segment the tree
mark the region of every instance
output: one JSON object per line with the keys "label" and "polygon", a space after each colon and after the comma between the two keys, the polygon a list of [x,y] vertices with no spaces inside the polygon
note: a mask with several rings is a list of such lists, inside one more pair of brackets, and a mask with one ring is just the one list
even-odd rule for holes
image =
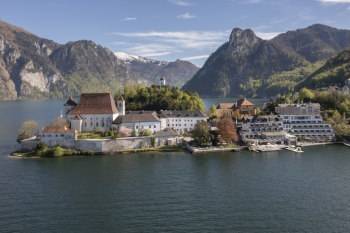
{"label": "tree", "polygon": [[127,103],[127,110],[151,110],[155,111],[164,110],[191,110],[189,111],[199,110],[204,111],[204,105],[203,101],[197,94],[183,91],[176,87],[168,87],[168,86],[160,88],[160,87],[155,85],[147,87],[143,85],[137,84],[127,83],[124,88],[124,98]]}
{"label": "tree", "polygon": [[215,105],[212,105],[209,110],[209,117],[213,118],[217,118],[217,110]]}
{"label": "tree", "polygon": [[303,101],[310,101],[314,99],[315,97],[315,95],[312,90],[306,88],[302,88],[299,93],[299,99]]}
{"label": "tree", "polygon": [[25,139],[30,138],[37,135],[38,133],[38,126],[37,122],[33,121],[34,120],[24,121],[20,129],[17,137],[17,141],[20,142],[20,141]]}
{"label": "tree", "polygon": [[139,132],[139,136],[151,136],[152,135],[152,131],[149,129],[144,129],[146,130],[142,130]]}
{"label": "tree", "polygon": [[219,133],[224,141],[227,143],[235,143],[239,141],[239,136],[238,136],[235,124],[231,118],[225,117],[227,118],[224,118],[219,121],[217,126],[219,130]]}
{"label": "tree", "polygon": [[210,137],[211,139],[209,129],[207,122],[203,121],[201,121],[197,123],[191,133],[194,140],[199,146],[204,146],[210,144],[211,140],[210,141]]}

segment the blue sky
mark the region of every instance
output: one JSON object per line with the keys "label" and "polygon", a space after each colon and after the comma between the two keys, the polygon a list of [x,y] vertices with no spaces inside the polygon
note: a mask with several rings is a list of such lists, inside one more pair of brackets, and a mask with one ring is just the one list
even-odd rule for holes
{"label": "blue sky", "polygon": [[207,56],[214,52],[216,48],[228,39],[230,32],[234,27],[251,28],[262,38],[270,38],[278,33],[303,27],[316,23],[321,23],[336,27],[350,29],[350,0],[98,0],[0,0],[1,6],[1,19],[24,28],[40,36],[54,40],[61,43],[82,39],[90,39],[114,51],[121,51],[162,60],[186,59],[198,65],[202,65]]}

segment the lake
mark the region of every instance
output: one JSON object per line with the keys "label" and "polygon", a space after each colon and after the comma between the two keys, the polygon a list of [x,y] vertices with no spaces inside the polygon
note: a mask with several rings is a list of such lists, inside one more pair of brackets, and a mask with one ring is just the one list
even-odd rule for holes
{"label": "lake", "polygon": [[350,232],[350,149],[339,145],[304,148],[306,153],[298,154],[287,151],[264,153],[238,152],[192,155],[183,152],[161,153],[148,153],[95,157],[77,157],[53,159],[13,159],[6,155],[16,147],[15,138],[22,121],[28,119],[33,119],[43,125],[60,114],[63,101],[20,101],[16,102],[0,102],[0,233],[16,232],[33,233],[44,232],[65,233],[120,232],[263,232],[269,233],[294,232],[322,233],[337,232]]}

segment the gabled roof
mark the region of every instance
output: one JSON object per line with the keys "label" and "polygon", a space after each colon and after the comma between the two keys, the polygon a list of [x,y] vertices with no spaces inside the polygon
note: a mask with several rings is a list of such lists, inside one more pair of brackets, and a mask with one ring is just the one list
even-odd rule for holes
{"label": "gabled roof", "polygon": [[175,118],[179,117],[183,118],[190,117],[188,118],[199,117],[207,117],[204,113],[198,110],[194,111],[178,110],[161,110],[159,116],[161,118]]}
{"label": "gabled roof", "polygon": [[245,98],[241,98],[243,99],[239,99],[237,102],[237,106],[239,107],[244,106],[254,106],[254,104]]}
{"label": "gabled roof", "polygon": [[63,118],[59,118],[57,119],[45,127],[42,131],[44,133],[63,133],[73,131],[69,128],[69,124],[67,120]]}
{"label": "gabled roof", "polygon": [[180,135],[173,129],[167,128],[161,131],[159,131],[155,133],[155,137],[176,137]]}
{"label": "gabled roof", "polygon": [[75,107],[69,112],[69,115],[94,114],[113,114],[118,112],[115,102],[111,94],[109,93],[83,93],[81,95],[79,104]]}
{"label": "gabled roof", "polygon": [[160,122],[160,120],[157,115],[156,112],[149,112],[140,111],[136,112],[129,112],[122,116],[117,117],[113,124],[131,123],[150,122]]}
{"label": "gabled roof", "polygon": [[77,105],[77,104],[74,99],[70,96],[66,102],[65,102],[64,106],[73,106],[73,107]]}
{"label": "gabled roof", "polygon": [[234,104],[232,103],[220,103],[217,105],[217,109],[232,109],[234,106]]}

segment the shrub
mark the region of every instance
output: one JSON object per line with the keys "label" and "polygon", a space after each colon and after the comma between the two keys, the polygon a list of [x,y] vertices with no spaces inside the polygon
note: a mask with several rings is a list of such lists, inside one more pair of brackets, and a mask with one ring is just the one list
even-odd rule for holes
{"label": "shrub", "polygon": [[65,154],[65,150],[61,147],[60,146],[56,146],[53,150],[53,156],[56,157],[60,157],[64,155]]}

